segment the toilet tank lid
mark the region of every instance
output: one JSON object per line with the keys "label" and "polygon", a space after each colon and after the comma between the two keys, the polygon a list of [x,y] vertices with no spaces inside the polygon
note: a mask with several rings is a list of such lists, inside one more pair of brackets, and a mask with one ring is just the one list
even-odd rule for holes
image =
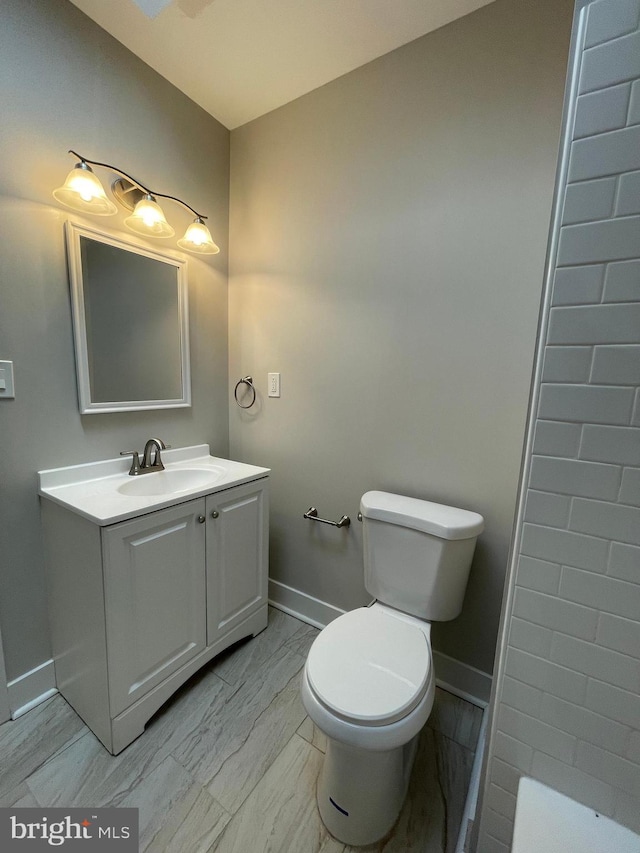
{"label": "toilet tank lid", "polygon": [[395,524],[418,530],[448,540],[466,539],[478,536],[484,530],[484,519],[480,514],[473,512],[428,501],[380,491],[369,491],[362,496],[360,507],[363,517]]}

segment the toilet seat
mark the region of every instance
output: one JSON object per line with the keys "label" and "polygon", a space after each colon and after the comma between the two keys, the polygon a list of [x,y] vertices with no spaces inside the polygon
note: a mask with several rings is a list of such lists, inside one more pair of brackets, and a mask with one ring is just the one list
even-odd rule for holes
{"label": "toilet seat", "polygon": [[382,609],[374,607],[358,609],[344,614],[329,624],[314,641],[307,660],[306,675],[310,687],[319,702],[343,720],[362,726],[382,726],[391,724],[409,715],[422,700],[431,682],[431,654],[426,634],[421,628],[404,619],[395,617]]}

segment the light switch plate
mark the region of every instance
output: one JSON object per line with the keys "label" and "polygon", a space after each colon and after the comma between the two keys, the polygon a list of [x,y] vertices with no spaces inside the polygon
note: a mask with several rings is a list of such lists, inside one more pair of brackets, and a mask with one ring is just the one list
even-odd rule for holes
{"label": "light switch plate", "polygon": [[14,386],[13,363],[12,361],[8,361],[0,360],[0,399],[10,399],[15,398]]}
{"label": "light switch plate", "polygon": [[280,373],[268,373],[268,397],[280,397]]}

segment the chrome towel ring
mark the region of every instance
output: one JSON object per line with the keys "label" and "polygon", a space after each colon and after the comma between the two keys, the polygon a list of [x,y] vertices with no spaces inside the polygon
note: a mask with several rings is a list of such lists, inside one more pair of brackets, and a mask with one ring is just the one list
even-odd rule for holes
{"label": "chrome towel ring", "polygon": [[[256,390],[253,384],[253,380],[251,376],[245,376],[238,381],[235,387],[234,392],[235,401],[240,408],[245,409],[251,408],[254,404],[256,400]],[[252,393],[252,397],[251,402],[247,405],[243,405],[238,398],[238,389],[241,384],[246,384]]]}

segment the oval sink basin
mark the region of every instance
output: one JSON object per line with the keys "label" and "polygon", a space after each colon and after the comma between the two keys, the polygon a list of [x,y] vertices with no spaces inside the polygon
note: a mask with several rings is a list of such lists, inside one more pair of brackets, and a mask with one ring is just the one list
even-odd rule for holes
{"label": "oval sink basin", "polygon": [[168,470],[135,476],[117,488],[119,492],[124,495],[143,497],[165,495],[201,488],[215,484],[223,475],[225,471],[221,468],[209,468],[205,469],[184,469]]}

